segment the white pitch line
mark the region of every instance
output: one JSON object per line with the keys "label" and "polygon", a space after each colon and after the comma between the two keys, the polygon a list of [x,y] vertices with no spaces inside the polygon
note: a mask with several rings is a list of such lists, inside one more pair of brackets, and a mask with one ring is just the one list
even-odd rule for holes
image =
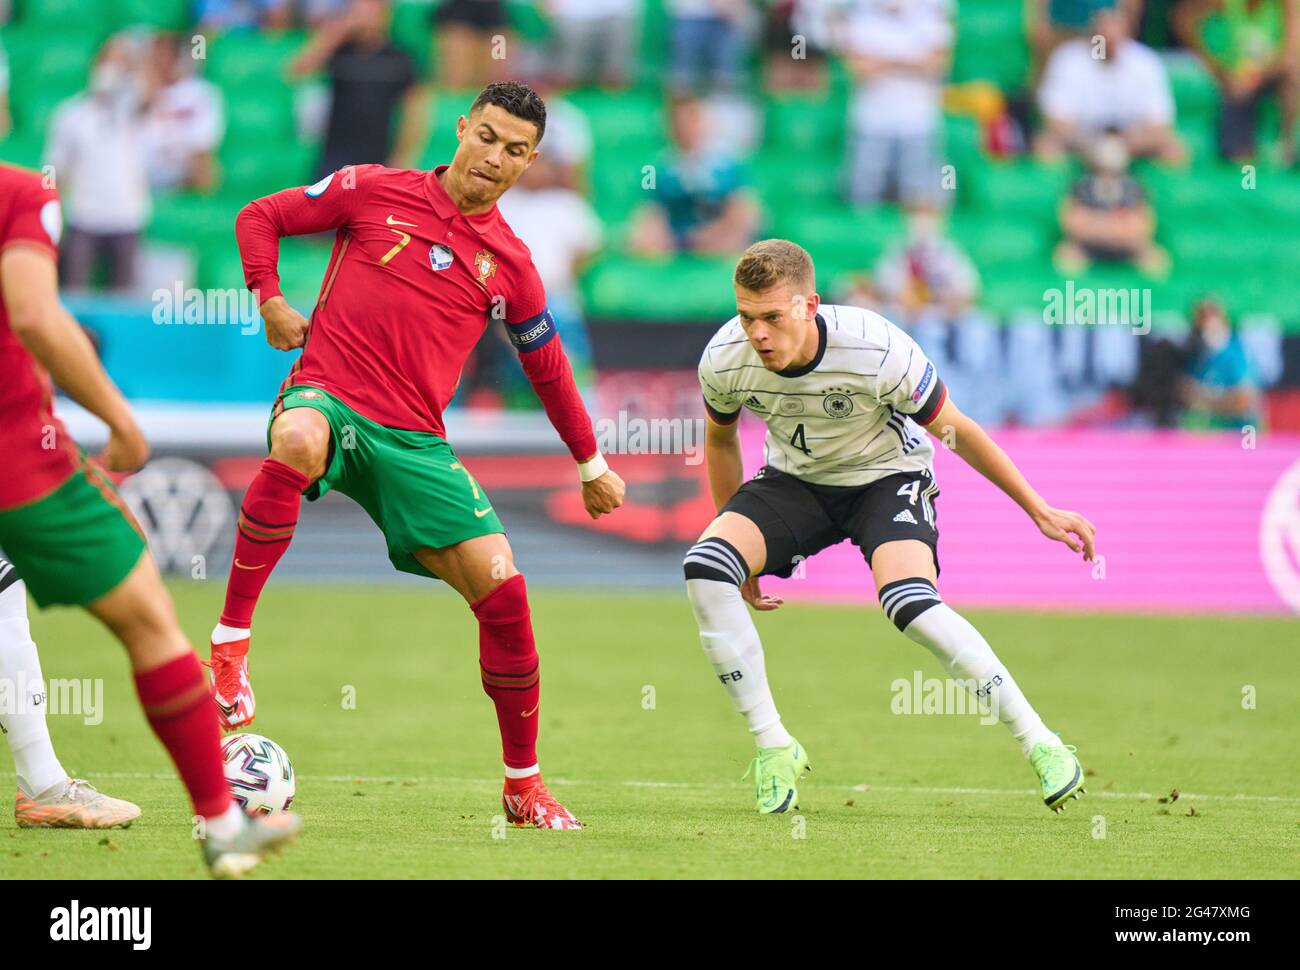
{"label": "white pitch line", "polygon": [[[1004,796],[1022,797],[1040,793],[1035,789],[1004,789],[961,787],[900,786],[870,784],[817,786],[823,790],[860,793],[875,793]],[[345,775],[298,775],[302,781],[336,783],[443,783],[494,787],[501,784],[500,779]],[[618,783],[625,787],[709,791],[735,791],[747,786],[739,784],[696,783],[641,780],[626,780]],[[1180,792],[1179,800],[1243,801],[1292,804],[1300,804],[1300,797],[1239,793],[1226,795]],[[98,772],[93,777],[109,779],[138,779],[161,780],[176,779],[175,775],[163,773],[129,772]],[[1118,799],[1149,800],[1168,796],[1145,792],[1119,792],[1100,789],[1089,789],[1086,795]],[[549,780],[557,785],[607,784],[597,780],[554,777]]]}

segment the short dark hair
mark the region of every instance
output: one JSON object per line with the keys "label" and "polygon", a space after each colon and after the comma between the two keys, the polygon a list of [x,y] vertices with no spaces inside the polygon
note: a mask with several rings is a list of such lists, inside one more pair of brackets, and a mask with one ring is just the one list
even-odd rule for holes
{"label": "short dark hair", "polygon": [[503,81],[490,84],[477,96],[470,109],[471,114],[489,105],[496,105],[514,116],[533,123],[537,129],[536,143],[540,143],[545,131],[546,121],[546,106],[538,94],[527,85],[516,81]]}

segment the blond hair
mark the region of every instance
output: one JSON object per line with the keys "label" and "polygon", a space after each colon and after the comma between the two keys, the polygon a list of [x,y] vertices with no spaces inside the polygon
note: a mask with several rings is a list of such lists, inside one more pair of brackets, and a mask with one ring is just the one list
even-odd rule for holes
{"label": "blond hair", "polygon": [[781,239],[767,239],[753,244],[746,250],[737,263],[733,279],[737,286],[753,291],[762,291],[783,283],[788,284],[804,292],[811,292],[814,287],[815,272],[812,259],[808,252],[793,242]]}

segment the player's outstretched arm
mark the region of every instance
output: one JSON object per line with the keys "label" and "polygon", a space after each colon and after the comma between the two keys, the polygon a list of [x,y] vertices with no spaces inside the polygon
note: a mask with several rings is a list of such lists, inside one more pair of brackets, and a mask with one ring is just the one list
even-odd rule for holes
{"label": "player's outstretched arm", "polygon": [[1009,457],[976,422],[961,412],[949,396],[927,428],[938,433],[964,461],[1007,494],[1027,513],[1045,536],[1065,544],[1074,552],[1082,552],[1086,562],[1093,559],[1096,527],[1079,513],[1051,507],[1031,486]]}
{"label": "player's outstretched arm", "polygon": [[0,254],[0,279],[5,307],[15,336],[69,396],[109,426],[110,439],[99,459],[112,471],[131,471],[142,467],[149,455],[149,447],[125,400],[103,368],[87,335],[59,301],[54,253],[33,246],[11,245]]}

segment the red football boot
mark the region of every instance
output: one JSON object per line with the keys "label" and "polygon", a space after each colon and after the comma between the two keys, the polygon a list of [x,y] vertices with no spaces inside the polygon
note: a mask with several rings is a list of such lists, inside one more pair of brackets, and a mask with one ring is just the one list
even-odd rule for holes
{"label": "red football boot", "polygon": [[220,644],[211,644],[211,659],[204,664],[212,669],[212,697],[218,709],[219,721],[223,730],[232,731],[252,723],[255,715],[255,699],[250,683],[246,656],[250,645],[250,638]]}
{"label": "red football boot", "polygon": [[507,820],[519,827],[532,826],[545,829],[582,829],[582,824],[550,794],[539,773],[520,779],[505,778],[503,804]]}

